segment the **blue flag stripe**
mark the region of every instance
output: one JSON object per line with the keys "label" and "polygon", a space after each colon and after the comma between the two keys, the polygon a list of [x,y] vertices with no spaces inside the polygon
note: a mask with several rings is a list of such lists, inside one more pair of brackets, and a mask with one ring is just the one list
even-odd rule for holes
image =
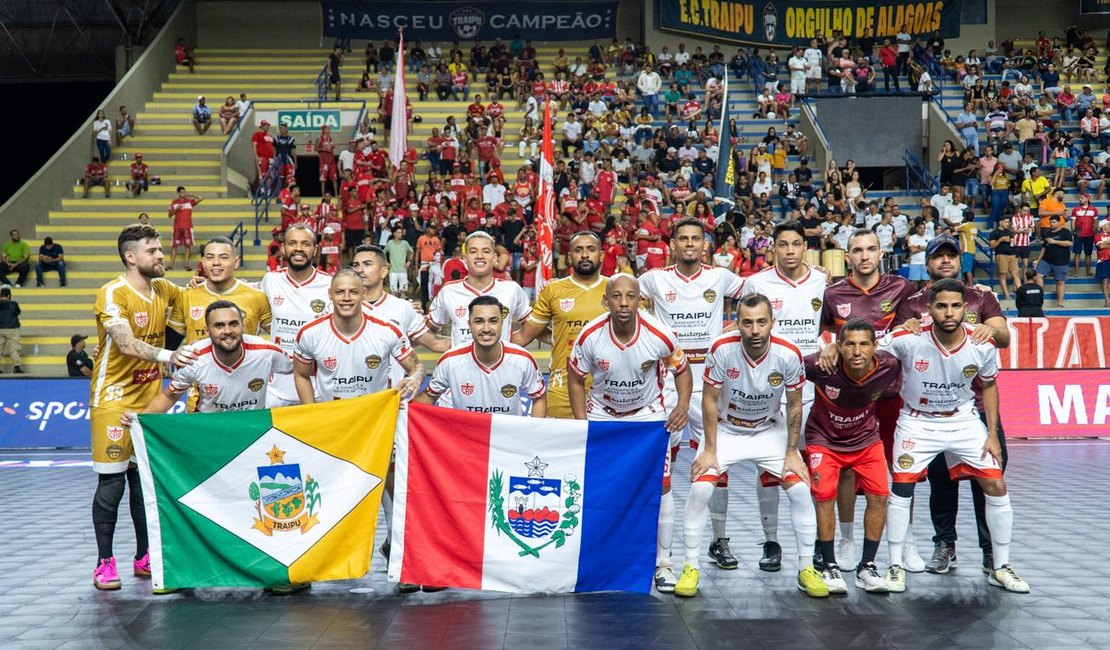
{"label": "blue flag stripe", "polygon": [[648,593],[652,587],[658,517],[665,455],[668,451],[668,435],[662,422],[590,422],[589,426],[582,497],[581,543],[576,592],[617,590]]}

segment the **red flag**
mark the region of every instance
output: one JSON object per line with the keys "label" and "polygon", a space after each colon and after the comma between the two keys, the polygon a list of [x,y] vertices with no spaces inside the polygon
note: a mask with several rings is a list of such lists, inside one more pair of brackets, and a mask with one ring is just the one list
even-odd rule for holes
{"label": "red flag", "polygon": [[407,147],[406,87],[405,78],[405,55],[402,31],[399,37],[392,102],[392,119],[390,127],[389,157],[395,169],[401,169]]}
{"label": "red flag", "polygon": [[553,182],[554,159],[550,99],[545,104],[542,151],[539,167],[539,188],[534,217],[534,224],[536,228],[539,265],[537,269],[535,290],[538,295],[543,286],[553,278],[553,235],[555,220],[555,200]]}

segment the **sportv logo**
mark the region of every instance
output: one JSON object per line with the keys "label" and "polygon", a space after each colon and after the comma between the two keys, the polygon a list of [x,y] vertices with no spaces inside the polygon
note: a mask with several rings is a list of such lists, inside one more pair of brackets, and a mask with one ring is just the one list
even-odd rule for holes
{"label": "sportv logo", "polygon": [[[37,428],[41,432],[46,430],[51,419],[60,416],[68,421],[88,420],[90,410],[85,402],[79,401],[33,401],[24,406],[18,402],[7,404],[0,402],[0,415],[11,417],[18,417],[30,422],[37,422]],[[170,413],[180,413],[185,411],[187,405],[183,402],[178,402],[171,408]]]}

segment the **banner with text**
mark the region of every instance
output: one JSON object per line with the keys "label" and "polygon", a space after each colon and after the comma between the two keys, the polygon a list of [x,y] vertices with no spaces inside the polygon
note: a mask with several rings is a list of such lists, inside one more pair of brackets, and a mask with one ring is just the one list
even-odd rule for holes
{"label": "banner with text", "polygon": [[590,39],[610,39],[616,36],[617,1],[573,2],[544,1],[523,3],[481,1],[477,2],[337,2],[324,1],[323,5],[323,36],[328,37],[380,40],[385,39],[396,41],[399,28],[404,27],[406,39],[446,43],[478,39],[490,41],[497,37],[507,41],[516,37],[538,41],[578,41]]}
{"label": "banner with text", "polygon": [[1110,13],[1110,0],[1080,0],[1080,14],[1106,14]]}
{"label": "banner with text", "polygon": [[1000,367],[1014,369],[1110,369],[1110,355],[1107,350],[1110,343],[1110,318],[1091,316],[1077,317],[1009,318],[1008,325],[1011,336],[1011,345],[1006,349],[999,350]]}
{"label": "banner with text", "polygon": [[1022,437],[1097,437],[1110,435],[1108,420],[1110,416],[1110,372],[1102,369],[1068,370],[1003,370],[998,375],[1001,417],[1007,438]]}
{"label": "banner with text", "polygon": [[911,34],[929,34],[938,29],[944,38],[959,37],[962,0],[915,2],[911,0],[801,0],[757,2],[735,2],[724,0],[655,0],[655,25],[658,30],[717,40],[768,46],[809,45],[811,38],[830,35],[837,30],[850,38],[861,38],[869,32],[876,38],[894,37],[905,25]]}

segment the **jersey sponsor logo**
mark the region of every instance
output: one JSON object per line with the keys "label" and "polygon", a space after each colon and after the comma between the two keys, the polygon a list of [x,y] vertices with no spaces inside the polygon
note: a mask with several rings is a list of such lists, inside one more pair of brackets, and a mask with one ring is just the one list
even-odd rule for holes
{"label": "jersey sponsor logo", "polygon": [[664,294],[664,300],[669,303],[673,303],[677,298],[677,292],[673,291],[669,291]]}
{"label": "jersey sponsor logo", "polygon": [[773,311],[778,311],[782,309],[783,305],[783,300],[778,298],[774,298],[770,300]]}
{"label": "jersey sponsor logo", "polygon": [[847,318],[851,313],[852,309],[852,305],[850,304],[837,304],[837,314],[843,318]]}
{"label": "jersey sponsor logo", "polygon": [[284,304],[285,300],[282,295],[278,294],[273,297],[273,302],[275,306],[280,306]]}
{"label": "jersey sponsor logo", "polygon": [[219,390],[219,386],[216,384],[205,384],[203,387],[203,391],[206,395],[211,396],[215,396]]}
{"label": "jersey sponsor logo", "polygon": [[656,360],[648,360],[641,363],[641,368],[642,372],[646,372],[652,368],[656,364]]}
{"label": "jersey sponsor logo", "polygon": [[205,311],[205,307],[199,306],[192,306],[190,309],[190,318],[193,320],[200,320],[203,316]]}
{"label": "jersey sponsor logo", "polygon": [[731,380],[735,380],[739,378],[740,374],[740,370],[733,368],[726,368],[726,374],[727,378]]}
{"label": "jersey sponsor logo", "polygon": [[467,308],[465,305],[461,305],[454,308],[454,313],[456,317],[461,318],[467,315]]}
{"label": "jersey sponsor logo", "polygon": [[310,302],[310,307],[314,313],[319,314],[323,312],[326,304],[323,300],[315,299]]}
{"label": "jersey sponsor logo", "polygon": [[610,367],[610,362],[606,359],[601,359],[599,358],[597,362],[598,367],[603,371],[608,371]]}
{"label": "jersey sponsor logo", "polygon": [[105,314],[111,317],[116,317],[120,316],[120,309],[116,304],[112,303],[108,303],[104,309]]}
{"label": "jersey sponsor logo", "polygon": [[916,444],[912,439],[902,439],[901,448],[906,451],[911,451],[915,448]]}
{"label": "jersey sponsor logo", "polygon": [[967,378],[972,378],[979,372],[979,368],[973,364],[969,364],[962,369],[963,375]]}
{"label": "jersey sponsor logo", "polygon": [[814,311],[820,311],[822,306],[822,302],[821,298],[815,297],[811,301],[811,305]]}
{"label": "jersey sponsor logo", "polygon": [[879,307],[881,311],[885,313],[889,313],[894,307],[893,301],[889,299],[885,299],[881,301]]}
{"label": "jersey sponsor logo", "polygon": [[372,370],[376,369],[380,366],[381,362],[381,357],[374,355],[368,355],[364,360],[365,364],[368,368]]}
{"label": "jersey sponsor logo", "polygon": [[468,396],[473,395],[475,388],[474,384],[465,383],[461,385],[461,390],[462,394]]}
{"label": "jersey sponsor logo", "polygon": [[251,380],[247,384],[249,391],[256,392],[262,389],[266,382],[261,378],[255,378]]}
{"label": "jersey sponsor logo", "polygon": [[839,396],[840,392],[840,388],[833,386],[827,386],[825,392],[829,399],[835,400]]}
{"label": "jersey sponsor logo", "polygon": [[970,324],[979,324],[979,314],[974,311],[967,311],[965,314],[965,321]]}
{"label": "jersey sponsor logo", "polygon": [[914,361],[914,369],[919,372],[923,373],[927,371],[931,363],[926,359],[918,359]]}
{"label": "jersey sponsor logo", "polygon": [[773,387],[777,387],[783,383],[784,379],[783,374],[778,371],[773,371],[768,375],[767,380],[768,384]]}
{"label": "jersey sponsor logo", "polygon": [[567,298],[565,299],[560,299],[559,304],[560,309],[564,312],[569,312],[573,309],[575,302],[575,298]]}
{"label": "jersey sponsor logo", "polygon": [[908,454],[901,454],[898,458],[896,462],[899,468],[903,470],[908,470],[913,466],[914,460],[912,455]]}
{"label": "jersey sponsor logo", "polygon": [[119,445],[114,444],[108,446],[105,452],[110,461],[111,460],[116,461],[123,457],[124,449]]}
{"label": "jersey sponsor logo", "polygon": [[133,371],[132,384],[143,384],[161,380],[161,373],[159,368],[149,368],[151,369]]}
{"label": "jersey sponsor logo", "polygon": [[114,441],[118,441],[122,439],[124,435],[124,431],[123,427],[119,426],[109,426],[106,433],[109,440]]}
{"label": "jersey sponsor logo", "polygon": [[703,292],[703,298],[709,303],[713,303],[716,299],[717,295],[715,291],[711,289],[708,289]]}
{"label": "jersey sponsor logo", "polygon": [[511,384],[506,384],[501,387],[500,391],[503,397],[507,398],[511,398],[515,396],[518,391],[517,387]]}
{"label": "jersey sponsor logo", "polygon": [[325,357],[323,360],[323,364],[326,369],[330,371],[334,371],[337,366],[337,357]]}
{"label": "jersey sponsor logo", "polygon": [[748,419],[738,418],[728,414],[727,419],[728,423],[736,427],[752,429],[758,426],[767,420],[766,417],[755,419]]}
{"label": "jersey sponsor logo", "polygon": [[147,312],[136,312],[133,317],[135,323],[139,328],[146,326],[149,321],[148,314]]}

